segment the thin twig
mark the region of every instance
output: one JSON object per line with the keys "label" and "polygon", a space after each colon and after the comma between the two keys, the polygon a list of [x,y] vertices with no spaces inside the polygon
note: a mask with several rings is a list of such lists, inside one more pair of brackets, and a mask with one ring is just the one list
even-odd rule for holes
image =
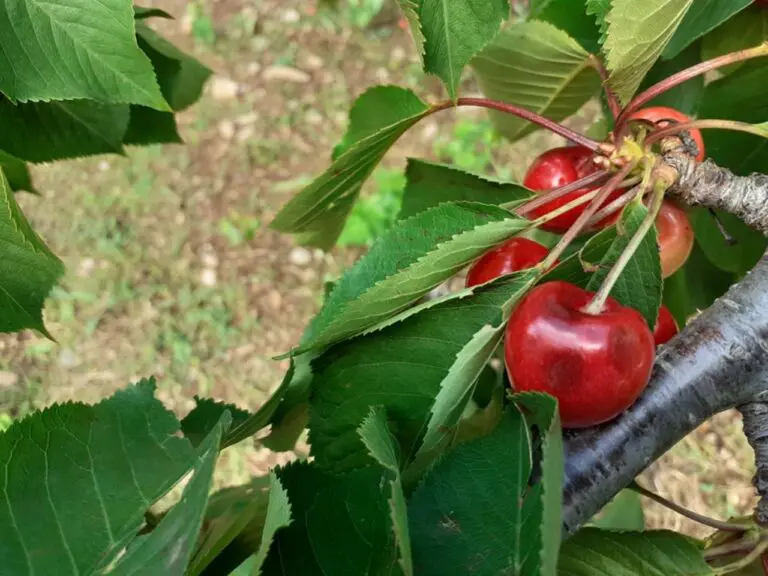
{"label": "thin twig", "polygon": [[688,122],[675,124],[664,128],[652,134],[648,139],[648,145],[652,144],[660,140],[665,137],[677,135],[683,132],[695,129],[699,130],[704,129],[718,129],[736,131],[748,133],[768,139],[768,130],[755,125],[743,122],[719,119],[702,119]]}
{"label": "thin twig", "polygon": [[634,186],[626,192],[602,208],[593,215],[587,223],[586,228],[589,228],[599,223],[608,217],[620,210],[635,198],[638,194],[642,192],[642,187],[633,185],[638,183],[639,179],[636,178],[627,180],[620,185],[620,189],[626,186]]}
{"label": "thin twig", "polygon": [[608,83],[609,78],[609,74],[605,66],[600,58],[593,54],[590,54],[589,58],[593,66],[597,71],[601,79],[602,84],[606,99],[614,121],[618,118],[621,112],[621,106],[615,93],[610,87]]}
{"label": "thin twig", "polygon": [[534,210],[568,194],[589,186],[598,185],[606,182],[610,177],[610,173],[603,171],[595,172],[561,187],[545,192],[537,194],[535,198],[521,205],[517,212],[520,215],[524,215]]}

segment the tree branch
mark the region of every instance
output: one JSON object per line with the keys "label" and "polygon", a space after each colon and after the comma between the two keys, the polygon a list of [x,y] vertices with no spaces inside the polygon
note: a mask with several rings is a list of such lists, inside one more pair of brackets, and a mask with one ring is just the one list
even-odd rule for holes
{"label": "tree branch", "polygon": [[563,518],[565,534],[573,533],[649,465],[700,424],[718,412],[753,401],[768,389],[768,256],[764,258],[744,279],[688,325],[684,331],[659,350],[649,385],[644,394],[629,410],[613,421],[597,427],[583,430],[567,430],[564,435],[566,456]]}
{"label": "tree branch", "polygon": [[689,205],[721,209],[734,215],[764,234],[768,236],[768,175],[755,173],[748,176],[737,176],[728,170],[718,166],[709,159],[700,164],[688,155],[674,152],[664,156],[664,163],[676,171],[675,183],[669,190],[670,195]]}

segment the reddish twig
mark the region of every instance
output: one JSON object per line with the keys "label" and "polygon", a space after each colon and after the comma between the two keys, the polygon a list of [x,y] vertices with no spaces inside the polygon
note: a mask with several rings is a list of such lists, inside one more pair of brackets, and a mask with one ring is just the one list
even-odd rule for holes
{"label": "reddish twig", "polygon": [[621,106],[615,93],[610,87],[608,83],[609,78],[609,74],[600,58],[591,53],[589,58],[593,66],[597,71],[601,79],[602,85],[606,98],[607,103],[613,117],[615,122],[621,113]]}
{"label": "reddish twig", "polygon": [[609,179],[610,173],[603,171],[595,172],[573,182],[558,188],[538,194],[535,198],[521,205],[516,211],[520,215],[524,215],[528,213],[568,194],[587,187],[604,183]]}

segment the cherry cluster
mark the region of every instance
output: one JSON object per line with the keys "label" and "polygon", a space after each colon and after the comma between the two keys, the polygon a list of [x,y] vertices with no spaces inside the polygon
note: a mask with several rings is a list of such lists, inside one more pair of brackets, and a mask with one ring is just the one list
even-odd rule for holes
{"label": "cherry cluster", "polygon": [[[608,297],[599,313],[587,309],[595,294],[567,282],[550,281],[533,288],[519,303],[506,328],[504,355],[510,383],[516,391],[536,391],[548,393],[558,399],[563,427],[587,427],[610,420],[631,406],[647,385],[655,355],[655,348],[671,339],[679,329],[670,311],[662,305],[655,327],[651,328],[640,313]],[[531,190],[542,193],[571,184],[598,170],[594,152],[583,146],[567,146],[549,150],[535,160],[525,176],[524,185]],[[550,252],[545,246],[528,238],[516,237],[482,256],[468,271],[467,286],[482,284],[500,276],[536,266],[544,260]],[[684,210],[666,198],[655,220],[663,278],[670,276],[684,264],[693,249],[694,233]],[[661,106],[636,111],[629,119],[650,122],[661,127],[670,122],[685,123],[691,120],[676,110]],[[570,228],[585,209],[584,203],[547,221],[540,227],[550,232],[562,234]],[[596,189],[587,187],[570,192],[530,211],[528,217],[539,218]],[[699,130],[691,130],[690,134],[698,149],[697,161],[704,158],[703,141]],[[593,231],[614,224],[619,215],[611,215],[592,225]],[[617,189],[605,201],[605,205],[624,194],[627,190]]]}

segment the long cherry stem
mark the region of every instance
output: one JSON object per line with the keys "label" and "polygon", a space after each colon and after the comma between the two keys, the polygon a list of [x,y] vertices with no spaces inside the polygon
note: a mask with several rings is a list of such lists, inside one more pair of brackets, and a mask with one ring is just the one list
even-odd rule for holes
{"label": "long cherry stem", "polygon": [[534,210],[568,194],[587,187],[604,183],[610,178],[610,174],[605,171],[602,171],[593,173],[561,187],[545,192],[539,194],[531,200],[521,205],[517,210],[517,214],[524,215]]}
{"label": "long cherry stem", "polygon": [[647,143],[652,144],[666,137],[676,135],[694,129],[719,129],[744,132],[759,136],[764,138],[768,138],[768,128],[762,128],[759,126],[743,122],[719,119],[701,119],[669,126],[653,133],[648,139]]}
{"label": "long cherry stem", "polygon": [[618,118],[621,112],[621,107],[616,94],[610,87],[608,83],[609,78],[609,74],[605,66],[598,56],[591,54],[589,58],[593,66],[597,71],[600,77],[608,106],[614,121]]}
{"label": "long cherry stem", "polygon": [[701,524],[705,525],[717,530],[741,533],[747,531],[746,527],[711,518],[685,508],[639,485],[634,481],[628,488],[668,508],[673,511]]}
{"label": "long cherry stem", "polygon": [[632,258],[647,234],[651,229],[661,208],[667,185],[658,180],[654,185],[654,193],[649,211],[632,237],[621,255],[606,276],[600,288],[591,301],[584,309],[585,313],[596,315],[601,313],[605,303],[613,287]]}
{"label": "long cherry stem", "polygon": [[637,161],[629,163],[618,171],[598,192],[587,207],[579,216],[573,224],[564,234],[556,245],[539,265],[542,269],[547,270],[553,265],[585,226],[589,220],[605,201],[619,186],[623,180],[627,177],[637,164]]}
{"label": "long cherry stem", "polygon": [[453,102],[449,100],[438,103],[432,106],[431,113],[455,107],[468,106],[486,108],[509,114],[525,119],[565,138],[570,141],[585,147],[593,151],[598,151],[600,143],[541,115],[521,107],[499,101],[484,98],[462,97]]}
{"label": "long cherry stem", "polygon": [[633,186],[632,188],[596,212],[587,223],[586,228],[589,228],[600,222],[609,216],[620,210],[635,198],[638,194],[642,192],[642,187],[633,185],[638,183],[640,179],[631,179],[621,183],[619,188],[623,188],[627,186]]}
{"label": "long cherry stem", "polygon": [[693,78],[724,66],[754,58],[768,55],[768,40],[755,47],[731,53],[705,61],[672,75],[652,86],[635,97],[622,112],[616,122],[616,131],[618,132],[631,114],[656,97],[672,88]]}

